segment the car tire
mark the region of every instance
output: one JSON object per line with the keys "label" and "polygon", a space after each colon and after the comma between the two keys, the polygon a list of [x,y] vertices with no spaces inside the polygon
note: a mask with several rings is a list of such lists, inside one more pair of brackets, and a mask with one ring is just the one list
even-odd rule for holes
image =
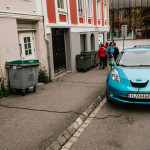
{"label": "car tire", "polygon": [[107,90],[106,93],[106,98],[109,103],[113,103],[112,102],[107,95]]}

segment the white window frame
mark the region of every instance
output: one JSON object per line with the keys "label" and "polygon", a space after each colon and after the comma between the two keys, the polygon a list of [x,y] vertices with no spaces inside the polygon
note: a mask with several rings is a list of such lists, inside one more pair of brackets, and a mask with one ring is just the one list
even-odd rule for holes
{"label": "white window frame", "polygon": [[78,13],[81,15],[83,15],[83,0],[78,0]]}
{"label": "white window frame", "polygon": [[101,1],[98,1],[97,4],[97,12],[98,20],[101,20],[101,14],[102,16],[101,11],[102,11],[101,6]]}
{"label": "white window frame", "polygon": [[91,0],[87,0],[87,11],[88,17],[92,17],[92,1]]}
{"label": "white window frame", "polygon": [[[62,11],[66,11],[66,0],[57,0],[57,4],[58,10]],[[59,8],[59,6],[60,6],[60,7]]]}

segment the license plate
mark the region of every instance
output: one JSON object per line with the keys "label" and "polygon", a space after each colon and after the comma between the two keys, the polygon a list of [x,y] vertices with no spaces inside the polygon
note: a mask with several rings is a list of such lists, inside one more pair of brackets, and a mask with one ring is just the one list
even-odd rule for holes
{"label": "license plate", "polygon": [[150,99],[150,94],[128,94],[128,98],[141,99]]}

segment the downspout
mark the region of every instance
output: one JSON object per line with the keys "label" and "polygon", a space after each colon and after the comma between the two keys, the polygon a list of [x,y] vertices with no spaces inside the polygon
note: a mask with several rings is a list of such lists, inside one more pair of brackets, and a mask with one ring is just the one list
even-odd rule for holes
{"label": "downspout", "polygon": [[46,42],[47,47],[47,51],[48,65],[49,77],[51,77],[51,68],[50,64],[51,66],[50,59],[50,53],[49,40],[47,36],[46,27],[47,18],[46,20],[47,16],[47,14],[45,10],[44,12],[45,8],[47,11],[47,8],[45,6],[45,0],[41,0],[42,6],[42,10],[44,18],[44,34]]}

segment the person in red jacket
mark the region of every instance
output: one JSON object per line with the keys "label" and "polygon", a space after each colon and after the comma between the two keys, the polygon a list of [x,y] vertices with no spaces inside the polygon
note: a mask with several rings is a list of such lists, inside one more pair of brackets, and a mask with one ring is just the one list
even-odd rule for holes
{"label": "person in red jacket", "polygon": [[102,65],[104,70],[105,66],[105,62],[106,52],[106,47],[105,49],[104,44],[101,44],[101,47],[99,48],[98,55],[100,59],[100,68],[99,69],[103,68],[102,67]]}

